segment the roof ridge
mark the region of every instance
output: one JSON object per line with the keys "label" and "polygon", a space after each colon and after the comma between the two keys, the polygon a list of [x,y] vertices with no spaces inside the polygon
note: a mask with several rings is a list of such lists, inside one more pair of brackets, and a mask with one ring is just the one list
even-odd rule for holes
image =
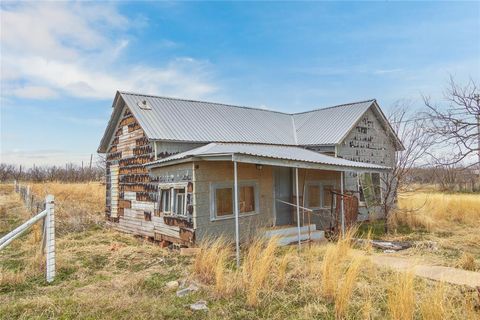
{"label": "roof ridge", "polygon": [[293,116],[295,115],[324,110],[340,107],[356,104],[368,102],[373,102],[377,99],[370,99],[359,101],[352,102],[321,108],[317,108],[310,110],[294,113],[289,113],[276,110],[267,109],[263,109],[258,107],[254,107],[237,105],[226,103],[214,102],[202,100],[191,99],[172,97],[165,96],[159,95],[148,94],[138,93],[126,91],[121,91],[117,91],[121,94],[135,95],[147,97],[183,101],[190,102],[205,103],[223,106],[227,106],[231,107],[270,112]]}
{"label": "roof ridge", "polygon": [[290,116],[290,117],[292,121],[293,133],[294,141],[295,145],[298,145],[297,132],[296,124],[295,123],[295,119],[293,115]]}
{"label": "roof ridge", "polygon": [[313,109],[311,110],[296,113],[290,114],[293,115],[303,114],[307,113],[314,112],[318,111],[331,109],[341,107],[357,104],[369,102],[373,103],[377,99],[368,99],[366,100],[358,101],[354,102],[346,103],[333,106],[326,107]]}
{"label": "roof ridge", "polygon": [[117,91],[121,94],[124,94],[141,96],[153,98],[159,98],[164,99],[181,101],[190,102],[205,103],[217,105],[224,106],[239,108],[269,112],[278,113],[285,115],[293,115],[290,113],[288,113],[280,111],[267,109],[263,109],[258,107],[254,107],[235,105],[226,103],[214,102],[202,100],[189,99],[181,98],[171,97],[156,95],[137,93],[125,91]]}

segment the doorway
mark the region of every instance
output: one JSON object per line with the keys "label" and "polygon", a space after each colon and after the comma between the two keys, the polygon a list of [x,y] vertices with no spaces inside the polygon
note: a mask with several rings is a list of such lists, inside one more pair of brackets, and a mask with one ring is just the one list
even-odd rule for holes
{"label": "doorway", "polygon": [[292,172],[291,168],[285,167],[274,167],[274,177],[275,217],[275,226],[288,225],[293,224],[293,218],[291,212],[291,206],[287,204],[275,200],[279,200],[287,202],[292,202]]}

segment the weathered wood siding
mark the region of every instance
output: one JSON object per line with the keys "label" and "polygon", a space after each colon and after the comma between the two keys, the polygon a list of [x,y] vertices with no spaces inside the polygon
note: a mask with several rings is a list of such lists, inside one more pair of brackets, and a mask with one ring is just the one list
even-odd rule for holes
{"label": "weathered wood siding", "polygon": [[106,214],[116,229],[138,235],[153,237],[153,225],[151,218],[157,208],[157,185],[155,179],[150,176],[144,164],[153,160],[153,149],[140,126],[128,108],[124,107],[107,154],[107,182],[107,201]]}
{"label": "weathered wood siding", "polygon": [[[350,160],[387,166],[393,166],[395,159],[395,145],[392,137],[388,135],[383,123],[377,117],[374,112],[370,109],[365,114],[347,136],[341,144],[337,146],[337,156]],[[358,184],[356,172],[347,172],[345,175],[345,190],[358,190]],[[366,214],[366,211],[362,208],[361,213]],[[376,210],[379,208],[370,208]]]}
{"label": "weathered wood siding", "polygon": [[160,177],[150,173],[144,165],[154,160],[156,149],[158,159],[162,158],[197,147],[202,144],[190,143],[156,142],[149,141],[144,132],[129,109],[124,105],[116,130],[108,149],[106,171],[107,177],[106,182],[106,216],[111,221],[114,228],[125,232],[171,242],[178,242],[193,241],[193,227],[190,233],[182,229],[182,224],[169,219],[167,225],[164,218],[160,216],[158,187],[160,182]]}
{"label": "weathered wood siding", "polygon": [[[161,212],[161,210],[157,210],[154,217],[152,219],[154,227],[153,229],[155,240],[174,242],[189,245],[193,244],[195,240],[195,233],[193,225],[193,163],[185,163],[169,167],[152,169],[151,173],[158,180],[159,188],[179,185],[186,186],[187,207],[186,208],[187,216],[177,216]],[[181,148],[183,146],[169,146],[176,149]]]}
{"label": "weathered wood siding", "polygon": [[[194,220],[195,234],[197,241],[209,236],[216,236],[224,235],[234,240],[235,230],[235,222],[233,218],[212,221],[211,216],[211,205],[210,189],[211,183],[222,182],[233,182],[233,162],[196,162],[194,169],[194,178],[193,182],[194,190]],[[259,191],[259,212],[253,215],[245,216],[240,216],[240,232],[242,239],[253,235],[259,227],[272,225],[273,221],[273,173],[271,167],[265,166],[261,169],[257,169],[256,165],[239,163],[238,166],[238,177],[239,181],[246,180],[256,180]]]}

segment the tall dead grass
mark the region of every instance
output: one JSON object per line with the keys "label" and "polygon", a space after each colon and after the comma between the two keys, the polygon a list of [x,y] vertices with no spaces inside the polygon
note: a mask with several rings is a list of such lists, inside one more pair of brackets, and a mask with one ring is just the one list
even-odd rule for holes
{"label": "tall dead grass", "polygon": [[231,244],[226,241],[225,238],[220,238],[216,239],[207,239],[200,244],[200,252],[197,254],[193,263],[193,271],[199,280],[207,284],[217,284],[218,288],[222,287],[225,281],[226,266],[227,260],[231,254]]}
{"label": "tall dead grass", "polygon": [[[267,240],[260,238],[253,240],[249,245],[243,257],[240,268],[236,269],[229,266],[228,262],[232,255],[232,246],[224,238],[208,239],[201,243],[200,250],[195,259],[193,265],[193,271],[197,278],[199,280],[206,284],[213,284],[215,288],[215,293],[226,298],[236,291],[245,294],[246,298],[246,303],[250,306],[255,306],[260,303],[260,292],[267,292],[273,287],[269,281],[275,276],[272,271],[276,266],[275,254],[278,248],[278,240],[274,238]],[[284,281],[288,260],[284,260],[277,269],[283,269],[282,281]]]}
{"label": "tall dead grass", "polygon": [[439,282],[434,289],[429,291],[429,295],[423,299],[420,305],[420,311],[423,319],[427,320],[448,319],[448,309],[447,303],[446,288],[443,282]]}
{"label": "tall dead grass", "polygon": [[246,295],[247,304],[251,306],[259,305],[259,294],[261,290],[269,288],[267,285],[268,280],[273,273],[272,271],[275,259],[275,253],[278,247],[278,239],[274,237],[266,241],[261,238],[256,239],[249,247],[244,259],[241,270],[242,276],[243,287],[245,291]]}
{"label": "tall dead grass", "polygon": [[324,297],[333,301],[335,305],[335,314],[337,319],[343,318],[347,312],[350,299],[354,290],[361,267],[364,261],[363,257],[357,255],[349,257],[352,244],[352,239],[357,230],[356,228],[351,228],[337,241],[335,245],[330,245],[327,249],[323,258],[321,269],[322,270],[321,277],[322,290],[321,293]]}
{"label": "tall dead grass", "polygon": [[413,319],[415,310],[414,276],[412,272],[401,272],[395,274],[389,285],[388,290],[387,306],[392,320],[406,320]]}
{"label": "tall dead grass", "polygon": [[394,222],[404,223],[413,228],[424,228],[429,231],[437,231],[447,228],[453,224],[463,224],[473,226],[480,224],[480,196],[477,194],[464,194],[456,193],[452,194],[437,192],[417,192],[413,193],[400,194],[398,201],[398,206],[399,210],[395,216]]}
{"label": "tall dead grass", "polygon": [[56,229],[59,234],[75,231],[83,231],[95,225],[102,225],[105,221],[104,217],[105,195],[105,186],[98,182],[82,183],[70,183],[49,182],[45,183],[37,183],[31,184],[32,191],[37,197],[42,198],[49,194],[55,195],[55,211],[57,224]]}

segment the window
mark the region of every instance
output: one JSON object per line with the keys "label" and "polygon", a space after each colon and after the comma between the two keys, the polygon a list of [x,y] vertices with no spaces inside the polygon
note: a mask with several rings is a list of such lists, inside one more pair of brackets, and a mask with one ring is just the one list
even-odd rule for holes
{"label": "window", "polygon": [[233,213],[233,196],[232,198],[233,193],[232,188],[220,188],[215,190],[215,194],[216,214],[218,216],[225,216],[232,215]]}
{"label": "window", "polygon": [[242,213],[252,212],[255,211],[255,194],[254,187],[252,186],[241,186],[239,191],[239,212]]}
{"label": "window", "polygon": [[187,216],[187,209],[186,211],[187,201],[186,186],[173,186],[171,187],[163,186],[163,189],[161,189],[160,204],[161,212],[171,214],[183,216]]}
{"label": "window", "polygon": [[334,186],[332,185],[324,185],[323,188],[323,199],[324,199],[323,203],[323,207],[331,208],[332,204],[332,199],[333,201],[333,205],[335,208],[335,195],[331,192],[334,190]]}
{"label": "window", "polygon": [[[211,185],[211,218],[213,219],[230,218],[234,216],[234,200],[233,183],[227,182],[229,183],[217,183]],[[254,182],[240,181],[238,187],[238,204],[239,214],[253,214],[258,212],[258,191],[257,184]]]}
{"label": "window", "polygon": [[307,202],[307,206],[310,208],[319,208],[321,205],[321,201],[320,184],[311,184],[308,186],[307,193],[307,197],[308,201]]}
{"label": "window", "polygon": [[[306,195],[306,206],[312,209],[327,208],[331,208],[332,202],[332,192],[335,188],[333,183],[323,182],[317,181],[307,182]],[[333,204],[335,207],[335,197],[333,197]]]}
{"label": "window", "polygon": [[169,213],[171,210],[171,189],[162,189],[161,192],[161,206],[162,212],[167,213]]}
{"label": "window", "polygon": [[380,173],[365,173],[359,176],[359,181],[360,197],[360,201],[365,202],[368,206],[377,205],[381,203],[382,199],[382,194],[380,178]]}
{"label": "window", "polygon": [[174,208],[173,213],[177,215],[186,215],[186,210],[185,206],[186,206],[185,188],[175,188],[174,190],[173,188]]}

